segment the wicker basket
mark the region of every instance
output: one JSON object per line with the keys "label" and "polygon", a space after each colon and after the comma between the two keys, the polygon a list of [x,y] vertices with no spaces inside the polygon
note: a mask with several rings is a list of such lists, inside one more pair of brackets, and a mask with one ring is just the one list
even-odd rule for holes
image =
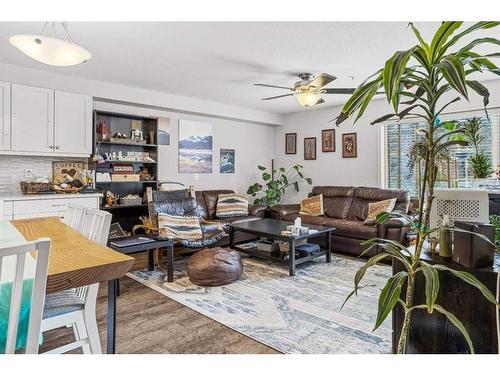
{"label": "wicker basket", "polygon": [[[287,241],[279,241],[279,248],[281,252],[288,252],[289,250],[289,242]],[[296,246],[307,243],[307,239],[297,240],[295,245]]]}
{"label": "wicker basket", "polygon": [[23,182],[20,182],[22,193],[27,195],[32,194],[36,194],[44,192],[49,192],[51,189],[51,184],[49,183],[35,182],[27,182],[21,181]]}

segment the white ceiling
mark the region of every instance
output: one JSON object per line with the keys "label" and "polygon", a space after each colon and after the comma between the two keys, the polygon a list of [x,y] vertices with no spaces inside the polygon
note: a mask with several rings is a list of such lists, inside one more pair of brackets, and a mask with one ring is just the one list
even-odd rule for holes
{"label": "white ceiling", "polygon": [[[353,87],[381,66],[395,50],[404,49],[415,44],[415,39],[406,22],[221,22],[77,22],[68,23],[73,40],[91,51],[93,58],[87,63],[75,67],[57,68],[44,65],[30,59],[11,46],[8,41],[10,35],[18,33],[40,33],[43,22],[0,22],[0,62],[159,91],[277,113],[289,113],[303,110],[294,98],[290,97],[264,102],[260,98],[287,93],[279,89],[256,87],[252,83],[265,83],[277,85],[290,86],[296,81],[295,73],[306,71],[315,74],[327,72],[339,78],[327,87]],[[425,38],[429,38],[439,23],[435,22],[416,22]],[[344,103],[346,96],[325,95],[326,103],[318,108]],[[500,38],[500,28],[488,31],[488,35]],[[477,32],[474,37],[485,35]]]}

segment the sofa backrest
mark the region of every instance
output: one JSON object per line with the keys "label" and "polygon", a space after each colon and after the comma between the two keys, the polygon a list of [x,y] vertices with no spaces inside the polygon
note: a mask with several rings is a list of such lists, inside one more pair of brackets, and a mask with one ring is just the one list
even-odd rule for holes
{"label": "sofa backrest", "polygon": [[[205,206],[206,211],[206,216],[201,216],[206,219],[211,219],[215,218],[218,196],[221,194],[229,194],[235,192],[232,190],[205,190],[200,192],[203,194],[203,199]],[[200,213],[202,212],[200,209]]]}
{"label": "sofa backrest", "polygon": [[348,219],[353,220],[365,220],[368,212],[368,204],[375,202],[393,198],[397,198],[396,204],[393,211],[399,211],[405,213],[409,212],[408,211],[410,200],[408,192],[404,190],[383,189],[374,187],[356,187],[354,191],[354,196],[349,211]]}
{"label": "sofa backrest", "polygon": [[326,216],[335,218],[344,219],[348,219],[349,210],[353,199],[355,188],[351,186],[314,186],[309,196],[323,194],[323,203],[325,214]]}

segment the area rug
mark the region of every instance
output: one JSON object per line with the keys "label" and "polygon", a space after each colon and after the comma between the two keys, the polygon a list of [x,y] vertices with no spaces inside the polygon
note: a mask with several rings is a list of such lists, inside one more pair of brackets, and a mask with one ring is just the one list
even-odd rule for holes
{"label": "area rug", "polygon": [[157,269],[154,271],[140,270],[127,273],[129,277],[198,312],[283,353],[300,353],[315,354],[338,353],[391,353],[391,323],[389,319],[373,333],[372,331],[376,315],[378,298],[380,290],[391,271],[390,267],[381,265],[369,269],[363,281],[364,287],[341,310],[341,306],[348,294],[352,291],[354,274],[363,262],[338,256],[332,256],[332,262],[327,265],[322,258],[299,266],[295,277],[289,277],[287,267],[246,257],[243,259],[245,270],[241,280],[226,286],[218,287],[202,287],[192,284],[186,276],[185,269],[185,261],[175,262],[175,282],[167,284],[164,280],[165,273]]}

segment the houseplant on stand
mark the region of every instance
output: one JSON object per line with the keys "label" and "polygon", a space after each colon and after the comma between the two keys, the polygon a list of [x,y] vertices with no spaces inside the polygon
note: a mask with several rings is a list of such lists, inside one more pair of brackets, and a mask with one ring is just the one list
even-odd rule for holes
{"label": "houseplant on stand", "polygon": [[303,171],[302,173],[303,166],[299,164],[295,165],[287,171],[283,166],[275,170],[274,163],[272,159],[270,171],[267,167],[259,165],[258,168],[262,173],[263,184],[257,182],[250,186],[246,193],[254,197],[256,197],[253,204],[260,204],[270,206],[278,204],[281,200],[286,191],[287,188],[293,186],[296,191],[299,192],[299,185],[304,182],[312,186],[312,179],[304,176]]}
{"label": "houseplant on stand", "polygon": [[469,157],[470,167],[472,174],[475,179],[485,179],[489,177],[494,173],[491,161],[485,153],[479,149],[480,144],[484,141],[484,136],[481,135],[481,120],[475,116],[474,118],[467,120],[464,126],[464,132],[465,138],[474,148],[474,154]]}
{"label": "houseplant on stand", "polygon": [[[437,172],[436,156],[444,149],[451,146],[469,144],[454,136],[463,134],[463,129],[445,130],[446,122],[439,122],[438,116],[461,98],[467,99],[471,90],[482,96],[486,108],[490,91],[478,81],[468,79],[469,75],[476,72],[489,72],[500,75],[500,70],[488,57],[499,57],[500,53],[482,55],[472,50],[480,44],[500,45],[500,41],[494,38],[478,38],[457,49],[456,44],[465,36],[477,30],[497,27],[500,22],[478,22],[462,30],[462,22],[447,21],[442,23],[429,43],[424,40],[419,31],[413,24],[409,25],[419,43],[405,51],[398,51],[386,61],[385,66],[360,85],[346,103],[336,121],[337,125],[356,114],[355,122],[360,118],[377,92],[382,89],[394,111],[371,122],[371,124],[381,123],[392,118],[402,119],[408,116],[420,117],[425,124],[420,131],[427,145],[421,187],[418,219],[414,220],[406,215],[383,213],[376,218],[379,223],[383,223],[393,216],[409,221],[417,235],[415,249],[408,249],[395,241],[373,238],[364,243],[368,248],[363,255],[376,246],[381,249],[380,253],[372,257],[356,272],[354,280],[354,291],[347,297],[346,301],[356,292],[367,269],[383,259],[390,258],[404,266],[404,270],[390,277],[381,292],[378,305],[378,311],[374,329],[378,328],[398,303],[403,306],[404,318],[396,352],[405,354],[412,312],[417,309],[424,309],[430,314],[437,312],[445,315],[451,323],[459,329],[467,341],[470,351],[474,350],[469,334],[461,322],[451,313],[435,302],[440,291],[438,271],[448,272],[477,288],[490,303],[499,304],[491,292],[471,274],[454,270],[441,265],[432,265],[419,259],[424,243],[430,234],[437,232],[441,228],[428,228]],[[416,276],[421,271],[425,279],[425,304],[414,305],[414,291]],[[460,231],[456,227],[449,230]],[[484,235],[480,237],[490,242]]]}

